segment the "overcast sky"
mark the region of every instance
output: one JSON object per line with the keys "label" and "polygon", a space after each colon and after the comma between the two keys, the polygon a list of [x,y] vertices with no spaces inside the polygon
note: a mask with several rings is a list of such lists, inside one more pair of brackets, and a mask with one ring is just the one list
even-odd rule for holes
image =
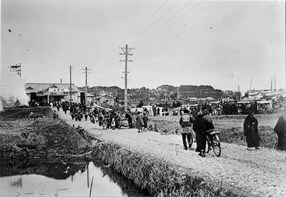
{"label": "overcast sky", "polygon": [[2,0],[1,9],[1,64],[3,68],[21,62],[24,82],[60,82],[60,79],[69,84],[69,66],[72,65],[72,81],[78,86],[85,86],[85,75],[81,69],[89,67],[88,86],[118,86],[124,89],[124,62],[118,62],[125,57],[118,55],[122,52],[120,48],[126,45],[136,48],[131,50],[133,62],[128,63],[128,88],[138,88],[142,87],[155,88],[160,85],[167,84],[176,86],[183,85],[210,85],[217,89],[228,90],[237,90],[239,85],[241,90],[246,90],[250,88],[263,89],[271,88],[271,78],[276,77],[277,88],[285,88],[285,1],[197,1],[175,0]]}

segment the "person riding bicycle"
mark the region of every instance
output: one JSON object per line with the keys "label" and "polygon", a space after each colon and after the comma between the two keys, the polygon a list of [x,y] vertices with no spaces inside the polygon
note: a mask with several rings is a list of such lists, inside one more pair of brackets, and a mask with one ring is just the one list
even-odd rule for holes
{"label": "person riding bicycle", "polygon": [[[186,151],[188,148],[190,149],[192,145],[191,141],[192,133],[192,124],[194,121],[194,119],[192,115],[189,115],[189,111],[187,109],[183,109],[185,110],[181,111],[181,116],[179,122],[182,128],[182,132],[181,133],[182,137],[183,145]],[[188,141],[188,145],[187,147],[187,143]]]}

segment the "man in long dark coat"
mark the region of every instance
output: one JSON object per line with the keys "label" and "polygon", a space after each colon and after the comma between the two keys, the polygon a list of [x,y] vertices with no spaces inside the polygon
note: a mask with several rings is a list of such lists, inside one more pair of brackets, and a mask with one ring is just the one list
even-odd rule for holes
{"label": "man in long dark coat", "polygon": [[278,138],[278,150],[286,150],[286,115],[281,115],[274,129],[274,132],[277,134]]}
{"label": "man in long dark coat", "polygon": [[248,149],[252,147],[256,147],[254,148],[259,149],[259,138],[260,140],[258,133],[258,122],[256,118],[255,119],[254,114],[253,112],[249,112],[249,114],[246,118],[244,122],[244,135],[246,136],[246,140]]}
{"label": "man in long dark coat", "polygon": [[214,128],[212,123],[211,123],[207,120],[203,118],[203,116],[202,112],[198,112],[197,116],[193,124],[193,130],[195,131],[196,135],[196,139],[197,145],[196,152],[200,152],[199,155],[203,157],[205,157],[206,139],[206,131]]}
{"label": "man in long dark coat", "polygon": [[141,115],[141,112],[137,112],[136,121],[136,128],[138,129],[138,133],[142,132],[142,129],[144,125],[142,113]]}

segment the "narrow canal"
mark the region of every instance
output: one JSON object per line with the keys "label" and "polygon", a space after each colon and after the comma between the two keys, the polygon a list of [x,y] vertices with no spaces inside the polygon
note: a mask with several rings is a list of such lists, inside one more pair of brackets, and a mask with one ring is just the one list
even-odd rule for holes
{"label": "narrow canal", "polygon": [[33,197],[40,196],[44,197],[48,196],[63,197],[72,196],[76,197],[103,196],[149,196],[146,192],[140,190],[130,181],[123,177],[101,161],[84,161],[69,163],[59,160],[59,162],[35,164],[18,164],[7,166],[0,166],[0,197]]}

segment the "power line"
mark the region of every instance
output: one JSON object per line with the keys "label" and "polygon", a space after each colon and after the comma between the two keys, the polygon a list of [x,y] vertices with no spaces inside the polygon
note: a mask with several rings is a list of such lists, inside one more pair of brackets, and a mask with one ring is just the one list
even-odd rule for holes
{"label": "power line", "polygon": [[[150,35],[151,39],[158,36],[160,33],[166,29],[169,29],[170,26],[176,22],[182,17],[186,15],[183,15],[180,17],[176,19],[175,16],[182,12],[185,8],[186,9],[190,4],[191,3],[193,2],[188,2],[185,6],[173,15],[170,17],[169,18],[165,23],[158,28],[161,31],[156,32],[156,33],[151,35],[151,37]],[[192,9],[196,8],[200,2],[199,2],[193,6]],[[170,22],[172,23],[168,24]],[[189,11],[188,9],[187,11]],[[170,21],[174,21],[172,22]]]}
{"label": "power line", "polygon": [[150,27],[156,23],[160,19],[165,15],[176,6],[177,3],[178,5],[179,1],[180,0],[178,0],[175,2],[162,14],[151,23],[147,26],[141,31],[137,34],[139,35],[142,34],[148,30],[149,28]]}
{"label": "power line", "polygon": [[[185,19],[191,20],[189,19],[193,20],[199,16],[203,9],[204,13],[211,5],[207,4],[209,5],[207,5],[200,9],[200,11],[194,12],[192,12],[196,14],[192,14],[192,17],[191,15],[192,18],[188,17]],[[171,25],[167,26],[169,27],[164,29],[166,30],[164,31],[161,30],[161,32],[152,37],[150,40],[152,40],[160,35],[161,35],[168,30],[170,30],[172,25],[176,22],[177,21],[173,21],[171,24]],[[169,31],[170,33],[168,34],[174,35],[175,32],[178,31],[179,28],[176,28],[175,30],[171,32]],[[162,38],[160,42],[167,40],[166,39],[170,39],[170,37],[165,37],[167,38],[163,39]],[[186,15],[182,15],[182,16],[177,19],[179,19],[185,16]],[[200,5],[196,5],[196,8],[198,6]],[[195,7],[192,7],[193,10]],[[163,36],[160,37],[163,38]]]}
{"label": "power line", "polygon": [[161,5],[148,19],[141,25],[140,26],[139,28],[132,33],[127,37],[126,43],[135,35],[137,35],[135,34],[144,27],[144,25],[148,23],[152,17],[153,17],[167,4],[168,0],[164,1],[166,2],[162,2],[164,3],[162,4]]}
{"label": "power line", "polygon": [[[161,31],[157,32],[153,33],[155,34],[149,34],[154,36],[150,38],[150,40],[148,36],[145,36],[144,38],[137,42],[137,44],[142,43],[148,38],[149,39],[148,42],[149,42],[155,38],[156,38],[161,35],[165,32],[170,30],[175,22],[178,22],[179,19],[187,15],[186,14],[185,12],[185,14],[178,17],[174,20],[175,19],[168,20],[162,25],[161,26],[159,29],[161,28]],[[190,5],[188,2],[185,6],[186,7],[181,8],[181,9],[171,16],[171,19],[174,16],[178,15],[180,12]],[[186,12],[194,9],[198,7],[202,2],[200,2],[191,7],[184,11]],[[201,7],[200,11],[196,12],[196,16],[202,12],[202,8]],[[192,12],[191,15],[194,15],[195,12]],[[178,27],[177,29],[173,32],[178,31]],[[171,21],[173,21],[169,24],[167,23]],[[209,7],[209,5],[205,6],[208,7]],[[165,27],[164,29],[164,25],[166,25]],[[197,8],[196,11],[198,10]],[[168,38],[164,39],[165,40]],[[188,18],[190,18],[189,16]],[[161,37],[162,39],[162,36]]]}
{"label": "power line", "polygon": [[[193,14],[191,20],[193,20],[198,17],[201,12],[202,12],[201,10],[207,11],[205,10],[209,7],[211,6],[209,5],[208,5],[204,7],[199,11],[194,13],[196,14]],[[171,31],[169,31],[171,35],[174,35],[176,31],[178,31],[179,28],[175,28],[175,30],[170,32]],[[156,35],[155,36],[151,38],[151,40],[159,36],[160,34],[158,34]],[[169,29],[165,29],[165,31],[170,29],[172,28],[167,28]],[[163,41],[167,39],[166,37],[165,39],[161,40]],[[164,30],[161,34],[162,36],[162,33],[164,33]],[[182,15],[180,18],[183,17]],[[188,19],[191,17],[186,18]],[[172,25],[174,23],[173,21]]]}

